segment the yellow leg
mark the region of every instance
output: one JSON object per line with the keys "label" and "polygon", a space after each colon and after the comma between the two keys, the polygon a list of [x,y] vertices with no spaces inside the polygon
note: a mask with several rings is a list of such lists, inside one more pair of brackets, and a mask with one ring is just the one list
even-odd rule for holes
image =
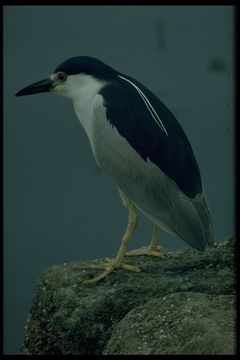
{"label": "yellow leg", "polygon": [[136,272],[138,272],[141,270],[136,266],[128,265],[123,262],[127,247],[132,238],[132,237],[137,226],[138,219],[135,207],[131,201],[127,200],[128,201],[124,203],[127,205],[129,213],[128,221],[128,225],[125,233],[122,239],[121,245],[118,251],[116,258],[112,259],[106,259],[103,264],[94,265],[94,264],[90,265],[82,266],[83,268],[96,269],[106,269],[101,274],[91,279],[83,281],[86,284],[93,284],[101,280],[107,276],[116,269],[121,268]]}
{"label": "yellow leg", "polygon": [[156,256],[162,259],[164,259],[166,258],[166,254],[165,253],[161,247],[157,245],[158,243],[160,229],[158,225],[154,224],[153,226],[153,230],[152,237],[150,243],[147,247],[142,247],[138,249],[136,249],[126,253],[127,256],[139,256],[141,255]]}
{"label": "yellow leg", "polygon": [[160,229],[158,225],[154,224],[153,227],[152,237],[150,243],[148,247],[150,250],[154,250],[153,251],[158,249],[158,245],[156,244],[158,244]]}

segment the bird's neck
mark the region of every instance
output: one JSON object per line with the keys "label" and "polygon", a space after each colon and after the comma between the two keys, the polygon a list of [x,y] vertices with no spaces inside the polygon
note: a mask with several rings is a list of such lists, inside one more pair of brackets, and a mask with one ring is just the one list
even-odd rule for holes
{"label": "bird's neck", "polygon": [[94,99],[101,89],[105,84],[103,81],[98,80],[91,76],[83,74],[76,76],[72,77],[71,82],[69,89],[69,95],[73,102],[74,109],[79,121],[83,127],[85,131],[91,142],[93,127],[94,118],[93,109]]}
{"label": "bird's neck", "polygon": [[80,75],[69,76],[68,81],[68,94],[74,103],[78,102],[77,103],[84,106],[86,103],[91,102],[93,98],[99,91],[104,85],[104,82],[93,77],[94,76],[83,74],[78,74]]}

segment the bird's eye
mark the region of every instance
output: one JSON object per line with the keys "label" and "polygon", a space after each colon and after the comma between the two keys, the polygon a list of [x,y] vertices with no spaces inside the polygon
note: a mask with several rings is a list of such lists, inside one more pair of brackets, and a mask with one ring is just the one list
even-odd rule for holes
{"label": "bird's eye", "polygon": [[57,75],[58,80],[61,80],[59,81],[64,82],[67,78],[67,74],[63,72],[58,72]]}

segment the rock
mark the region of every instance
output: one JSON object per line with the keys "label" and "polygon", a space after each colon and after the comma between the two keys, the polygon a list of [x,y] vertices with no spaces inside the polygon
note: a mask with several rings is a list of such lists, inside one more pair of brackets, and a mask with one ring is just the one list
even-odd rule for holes
{"label": "rock", "polygon": [[176,355],[192,355],[235,354],[235,297],[232,295],[211,295],[202,293],[186,292],[178,292],[160,298],[152,300],[131,310],[116,326],[103,354],[106,355]]}
{"label": "rock", "polygon": [[[212,338],[211,348],[217,353],[224,350],[217,344],[225,342],[229,344],[226,348],[229,352],[233,351],[234,335],[232,327],[233,317],[231,304],[228,315],[224,304],[233,300],[235,292],[234,237],[229,240],[217,243],[213,248],[207,249],[205,253],[189,248],[179,251],[170,252],[166,260],[150,257],[126,257],[126,262],[130,264],[137,264],[141,269],[141,273],[134,273],[124,270],[117,270],[104,280],[94,285],[83,285],[82,280],[97,274],[97,270],[82,270],[81,265],[92,263],[81,261],[48,268],[42,274],[37,285],[31,310],[27,322],[26,334],[22,350],[25,355],[53,355],[57,354],[66,355],[90,355],[101,354],[118,351],[117,346],[125,351],[117,338],[117,330],[126,329],[132,337],[134,328],[127,330],[126,325],[130,317],[137,313],[139,306],[146,306],[145,311],[149,310],[149,318],[152,319],[164,309],[173,315],[172,305],[174,300],[174,311],[179,314],[184,311],[183,296],[190,298],[191,309],[196,305],[196,310],[192,311],[192,337],[187,330],[187,321],[191,322],[191,317],[182,318],[185,322],[172,328],[174,341],[174,348],[161,347],[165,344],[160,338],[158,346],[156,335],[152,334],[154,340],[144,351],[167,353],[181,348],[186,353],[199,354],[210,346],[210,336],[204,337],[203,330],[209,322],[209,329],[220,335]],[[187,342],[182,345],[180,334],[181,327],[186,330]],[[224,317],[230,319],[224,333],[222,321]],[[134,342],[130,352],[138,354],[137,350]],[[206,315],[201,319],[196,319],[194,313]],[[149,329],[146,322],[146,330],[143,334],[149,334]],[[203,298],[205,299],[201,310],[200,305]],[[167,325],[161,329],[167,333]],[[101,260],[93,260],[97,265]],[[157,305],[152,307],[151,302]],[[158,327],[157,322],[153,327]],[[202,330],[199,334],[199,326]],[[205,342],[205,348],[201,342]],[[215,311],[214,307],[220,310]]]}

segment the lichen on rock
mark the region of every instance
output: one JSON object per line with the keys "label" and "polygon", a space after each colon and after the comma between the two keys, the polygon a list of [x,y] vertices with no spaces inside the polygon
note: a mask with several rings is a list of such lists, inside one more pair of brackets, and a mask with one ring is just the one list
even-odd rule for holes
{"label": "lichen on rock", "polygon": [[[235,296],[235,276],[234,249],[235,239],[233,238],[215,244],[215,246],[202,253],[190,248],[169,252],[167,260],[150,257],[127,257],[127,263],[136,264],[141,268],[141,273],[134,273],[119,269],[102,281],[94,285],[83,285],[82,280],[97,274],[97,270],[83,270],[81,265],[91,263],[86,261],[73,262],[48,268],[42,273],[34,293],[32,307],[27,322],[26,334],[22,350],[26,355],[52,355],[59,354],[63,355],[126,354],[235,354],[235,334],[234,330],[235,318],[234,304]],[[121,338],[128,340],[126,346],[121,342]],[[167,333],[172,334],[168,341]],[[148,315],[149,322],[143,317]],[[100,263],[101,259],[93,262]],[[143,319],[137,322],[136,318]]]}

